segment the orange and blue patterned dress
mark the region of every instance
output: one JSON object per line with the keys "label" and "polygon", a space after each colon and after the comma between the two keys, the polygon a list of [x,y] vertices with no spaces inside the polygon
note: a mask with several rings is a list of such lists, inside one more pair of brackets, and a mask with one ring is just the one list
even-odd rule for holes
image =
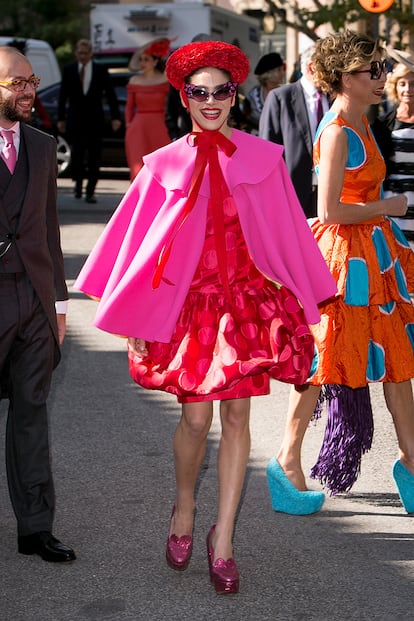
{"label": "orange and blue patterned dress", "polygon": [[[337,284],[338,296],[320,305],[322,318],[320,324],[311,327],[317,350],[309,382],[315,385],[338,384],[354,388],[360,388],[371,382],[401,382],[414,378],[414,308],[410,296],[414,291],[414,254],[400,228],[389,217],[379,217],[355,224],[323,224],[317,219],[311,221],[311,227],[320,249]],[[330,124],[340,125],[346,133],[348,140],[348,156],[341,199],[343,203],[364,203],[382,198],[382,182],[385,176],[385,165],[366,120],[368,138],[362,135],[335,113],[328,111],[319,127],[314,146],[315,169],[318,173],[321,133]]]}

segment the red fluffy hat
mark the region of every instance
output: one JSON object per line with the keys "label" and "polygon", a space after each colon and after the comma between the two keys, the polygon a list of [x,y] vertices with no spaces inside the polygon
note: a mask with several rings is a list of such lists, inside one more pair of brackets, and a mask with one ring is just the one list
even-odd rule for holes
{"label": "red fluffy hat", "polygon": [[166,74],[168,79],[172,86],[178,90],[182,90],[186,78],[199,69],[206,67],[213,67],[227,71],[231,77],[231,81],[241,84],[245,81],[249,74],[250,68],[249,60],[245,53],[239,48],[231,44],[219,41],[199,41],[184,45],[178,49],[168,58],[166,66]]}
{"label": "red fluffy hat", "polygon": [[139,63],[139,59],[142,54],[152,56],[163,59],[169,55],[171,50],[170,46],[171,42],[168,38],[157,38],[149,41],[142,45],[136,50],[131,58],[128,66],[129,70],[134,72],[139,71],[140,67]]}
{"label": "red fluffy hat", "polygon": [[166,38],[162,38],[152,42],[144,51],[145,54],[161,58],[165,58],[169,55],[170,51],[170,40]]}

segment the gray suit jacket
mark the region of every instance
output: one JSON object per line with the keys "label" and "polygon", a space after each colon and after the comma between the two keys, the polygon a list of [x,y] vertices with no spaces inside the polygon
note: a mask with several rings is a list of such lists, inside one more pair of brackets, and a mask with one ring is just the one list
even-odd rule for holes
{"label": "gray suit jacket", "polygon": [[266,98],[259,125],[259,136],[284,146],[284,156],[290,176],[303,209],[308,218],[315,215],[315,205],[312,193],[312,181],[313,161],[312,157],[313,141],[302,84],[298,81],[293,83],[284,85],[271,91]]}
{"label": "gray suit jacket", "polygon": [[[27,179],[22,179],[26,189],[16,231],[11,231],[5,210],[0,209],[0,233],[2,238],[9,233],[15,234],[15,243],[21,260],[48,318],[57,344],[58,338],[55,305],[55,300],[67,300],[68,294],[65,279],[63,257],[60,242],[60,233],[57,212],[57,193],[56,176],[57,172],[56,149],[56,141],[53,137],[21,122],[21,135],[26,147],[29,174]],[[14,171],[18,174],[19,160]],[[57,350],[56,364],[60,357]],[[7,195],[1,199],[7,200]]]}

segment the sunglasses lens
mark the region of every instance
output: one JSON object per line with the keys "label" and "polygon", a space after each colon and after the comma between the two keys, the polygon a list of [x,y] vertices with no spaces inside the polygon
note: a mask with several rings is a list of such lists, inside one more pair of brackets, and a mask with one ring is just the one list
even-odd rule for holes
{"label": "sunglasses lens", "polygon": [[191,90],[191,98],[192,98],[196,101],[201,103],[202,102],[207,101],[208,97],[209,97],[209,93],[203,89],[199,88],[196,88]]}
{"label": "sunglasses lens", "polygon": [[224,86],[216,89],[213,93],[214,98],[217,100],[222,101],[227,99],[232,96],[231,90],[229,86]]}
{"label": "sunglasses lens", "polygon": [[373,61],[371,64],[371,79],[375,80],[380,79],[381,75],[384,73],[386,73],[387,65],[386,61]]}
{"label": "sunglasses lens", "polygon": [[375,80],[376,79],[378,79],[381,75],[381,64],[377,61],[376,61],[372,63],[371,68],[371,78]]}

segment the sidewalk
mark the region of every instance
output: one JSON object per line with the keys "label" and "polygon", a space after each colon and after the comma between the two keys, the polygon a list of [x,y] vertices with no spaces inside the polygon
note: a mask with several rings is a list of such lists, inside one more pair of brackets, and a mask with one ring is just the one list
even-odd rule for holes
{"label": "sidewalk", "polygon": [[101,212],[112,213],[119,203],[130,184],[129,179],[100,179],[97,186],[95,195],[97,199],[97,203],[92,205],[85,202],[84,197],[80,199],[75,199],[73,190],[74,186],[74,182],[70,179],[66,178],[58,178],[58,206],[59,212],[68,211],[74,212],[78,211],[84,213],[88,211],[94,213]]}

